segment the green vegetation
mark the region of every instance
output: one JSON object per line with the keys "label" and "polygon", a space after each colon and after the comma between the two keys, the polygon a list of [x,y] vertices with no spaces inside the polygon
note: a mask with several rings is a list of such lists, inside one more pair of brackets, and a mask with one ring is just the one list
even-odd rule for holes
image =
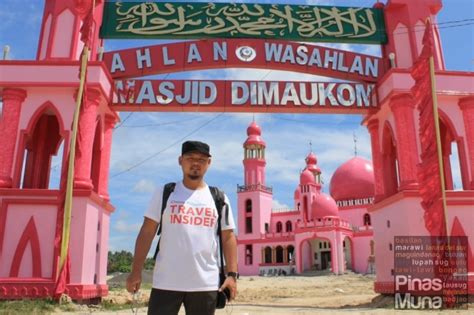
{"label": "green vegetation", "polygon": [[58,310],[58,306],[61,311],[74,311],[74,306],[70,304],[60,305],[55,301],[51,299],[46,299],[32,300],[24,299],[26,300],[6,301],[0,301],[0,315],[27,314],[50,314]]}
{"label": "green vegetation", "polygon": [[[123,251],[111,252],[109,250],[108,257],[108,262],[107,271],[108,273],[119,272],[123,273],[130,272],[132,264],[133,258],[133,254],[130,252],[122,250]],[[153,270],[154,262],[152,258],[147,258],[145,262],[144,270]]]}

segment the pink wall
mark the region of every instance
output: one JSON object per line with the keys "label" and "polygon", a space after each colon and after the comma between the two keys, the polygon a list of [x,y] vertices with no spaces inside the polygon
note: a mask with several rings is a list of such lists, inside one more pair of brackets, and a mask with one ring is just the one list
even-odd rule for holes
{"label": "pink wall", "polygon": [[[99,220],[104,216],[109,216],[105,210],[87,197],[75,197],[73,201],[73,209],[71,225],[71,237],[70,241],[71,253],[71,260],[75,262],[71,267],[71,283],[94,283],[94,276],[98,270],[106,271],[106,255],[107,246],[100,246],[102,241],[104,240],[102,235],[109,235],[109,225],[106,219],[106,224],[101,224],[99,232],[98,229]],[[102,278],[103,283],[106,273],[101,275],[97,274],[98,280]],[[99,243],[99,252],[96,251],[96,243]]]}
{"label": "pink wall", "polygon": [[[371,212],[374,231],[375,249],[376,281],[383,282],[392,281],[394,277],[390,274],[393,267],[393,257],[393,246],[391,251],[388,244],[394,245],[394,236],[413,235],[429,235],[425,227],[424,228],[423,212],[421,208],[419,198],[405,198],[392,203],[378,210]],[[387,221],[390,221],[390,227],[387,227]]]}
{"label": "pink wall", "polygon": [[352,242],[352,246],[354,261],[353,263],[354,271],[358,273],[367,273],[368,265],[368,258],[370,254],[370,242],[373,238],[373,235],[366,236],[356,236],[351,238]]}
{"label": "pink wall", "polygon": [[[250,191],[246,192],[242,192],[238,194],[238,208],[239,210],[238,217],[239,239],[259,239],[261,235],[265,233],[265,223],[271,224],[270,223],[272,200],[272,195],[270,194],[259,191]],[[245,203],[247,199],[252,199],[252,233],[245,233]]]}
{"label": "pink wall", "polygon": [[[21,237],[25,230],[27,223],[33,218],[40,244],[40,257],[33,257],[32,252],[31,243],[27,245],[21,260],[15,262],[15,264],[20,264],[18,277],[23,278],[33,278],[33,262],[41,265],[41,278],[53,278],[54,249],[54,242],[58,208],[56,204],[56,198],[52,196],[43,200],[44,205],[39,201],[37,197],[15,196],[2,197],[0,193],[0,200],[2,204],[0,211],[0,227],[3,231],[0,232],[0,237],[3,238],[0,259],[0,278],[9,278],[15,253]],[[2,217],[5,223],[4,226],[1,225]]]}
{"label": "pink wall", "polygon": [[299,218],[300,220],[300,214],[298,213],[293,212],[292,214],[282,214],[278,213],[278,214],[273,213],[272,218],[271,216],[270,231],[276,233],[277,229],[276,226],[278,221],[282,223],[282,232],[287,232],[286,227],[286,222],[288,221],[292,222],[292,231],[296,230],[295,229],[295,223]]}
{"label": "pink wall", "polygon": [[345,220],[349,222],[352,225],[356,226],[360,226],[364,225],[363,222],[363,217],[366,212],[367,214],[367,212],[366,208],[347,208],[349,209],[340,208],[339,215],[340,218]]}

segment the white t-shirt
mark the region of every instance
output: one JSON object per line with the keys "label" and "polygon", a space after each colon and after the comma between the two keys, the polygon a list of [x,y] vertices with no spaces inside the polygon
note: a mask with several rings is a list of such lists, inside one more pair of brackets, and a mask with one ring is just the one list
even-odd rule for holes
{"label": "white t-shirt", "polygon": [[[197,190],[191,190],[185,187],[182,182],[178,182],[173,192],[170,196],[163,214],[163,224],[161,232],[160,248],[156,260],[153,277],[153,287],[158,289],[180,291],[209,291],[218,289],[219,281],[219,267],[220,263],[218,238],[217,237],[217,212],[215,204],[208,186]],[[144,216],[159,223],[161,214],[163,186],[155,192],[150,205]],[[224,196],[228,207],[228,222],[226,218],[225,207],[221,214],[221,230],[235,229],[233,217],[228,197]]]}

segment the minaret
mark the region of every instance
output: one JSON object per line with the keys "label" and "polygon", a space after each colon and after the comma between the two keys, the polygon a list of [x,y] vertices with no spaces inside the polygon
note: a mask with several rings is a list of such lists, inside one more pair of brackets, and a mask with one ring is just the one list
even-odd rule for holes
{"label": "minaret", "polygon": [[306,165],[306,169],[308,169],[313,174],[315,183],[315,186],[318,191],[320,191],[322,186],[321,174],[321,170],[317,165],[317,158],[315,154],[311,151],[305,159]]}
{"label": "minaret", "polygon": [[261,128],[253,121],[247,129],[247,138],[243,145],[244,149],[244,157],[243,161],[244,169],[244,185],[238,187],[238,245],[239,271],[242,274],[257,274],[259,265],[262,261],[262,247],[256,244],[252,244],[252,240],[260,240],[262,234],[269,232],[272,207],[272,189],[265,186],[265,149],[266,145],[261,136]]}
{"label": "minaret", "polygon": [[244,158],[243,162],[244,166],[245,184],[246,186],[259,185],[265,185],[265,167],[266,163],[265,158],[265,148],[266,144],[261,137],[261,130],[259,126],[253,121],[247,129],[247,133],[248,137],[244,144]]}
{"label": "minaret", "polygon": [[303,221],[308,221],[312,219],[312,205],[317,196],[321,190],[321,171],[317,164],[317,158],[315,154],[311,151],[305,159],[306,165],[305,169],[301,172],[300,177],[299,192],[298,196],[299,198],[298,205],[299,203],[298,209],[302,217]]}

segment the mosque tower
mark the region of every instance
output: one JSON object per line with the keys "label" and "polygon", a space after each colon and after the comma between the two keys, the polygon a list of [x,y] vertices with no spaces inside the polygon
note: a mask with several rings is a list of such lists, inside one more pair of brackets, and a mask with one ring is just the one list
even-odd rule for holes
{"label": "mosque tower", "polygon": [[271,187],[265,186],[265,168],[266,164],[265,157],[265,149],[266,145],[261,136],[261,128],[253,121],[247,129],[247,138],[243,145],[244,149],[244,158],[243,162],[244,168],[244,186],[238,186],[238,217],[239,245],[238,249],[240,257],[246,257],[245,260],[246,265],[255,265],[254,263],[261,261],[260,253],[255,253],[250,241],[260,239],[261,235],[269,231],[269,225],[271,217],[272,201],[273,196]]}
{"label": "mosque tower", "polygon": [[298,188],[297,187],[298,192],[295,192],[295,198],[298,194],[298,201],[296,205],[296,209],[300,211],[303,221],[308,221],[312,219],[312,204],[321,189],[321,171],[317,165],[316,166],[317,160],[316,155],[311,151],[305,160],[306,164],[305,169],[301,172],[300,177],[300,182]]}
{"label": "mosque tower", "polygon": [[[79,89],[79,57],[83,48],[80,30],[94,2],[93,28],[90,41],[91,50],[87,80],[87,95],[83,100],[79,120],[78,142],[75,159],[69,254],[71,263],[65,291],[72,299],[85,303],[96,302],[108,293],[108,288],[106,280],[110,217],[115,208],[110,202],[108,182],[113,129],[119,118],[110,105],[110,88],[113,82],[105,66],[97,60],[97,49],[101,42],[98,34],[105,0],[44,0],[45,4],[36,60],[3,65],[2,69],[9,69],[4,77],[8,77],[7,84],[0,91],[4,111],[0,120],[0,203],[3,207],[0,211],[0,299],[12,299],[50,297],[54,294],[59,271],[58,260],[64,219],[62,198],[66,172],[72,123]],[[55,167],[62,176],[56,186],[52,177]],[[58,163],[53,165],[53,156],[58,157]]]}
{"label": "mosque tower", "polygon": [[300,183],[295,193],[295,199],[296,209],[300,211],[301,217],[303,221],[310,221],[323,218],[327,216],[339,216],[337,204],[332,197],[322,192],[321,170],[317,165],[317,156],[311,151],[305,159],[306,167],[300,175]]}

